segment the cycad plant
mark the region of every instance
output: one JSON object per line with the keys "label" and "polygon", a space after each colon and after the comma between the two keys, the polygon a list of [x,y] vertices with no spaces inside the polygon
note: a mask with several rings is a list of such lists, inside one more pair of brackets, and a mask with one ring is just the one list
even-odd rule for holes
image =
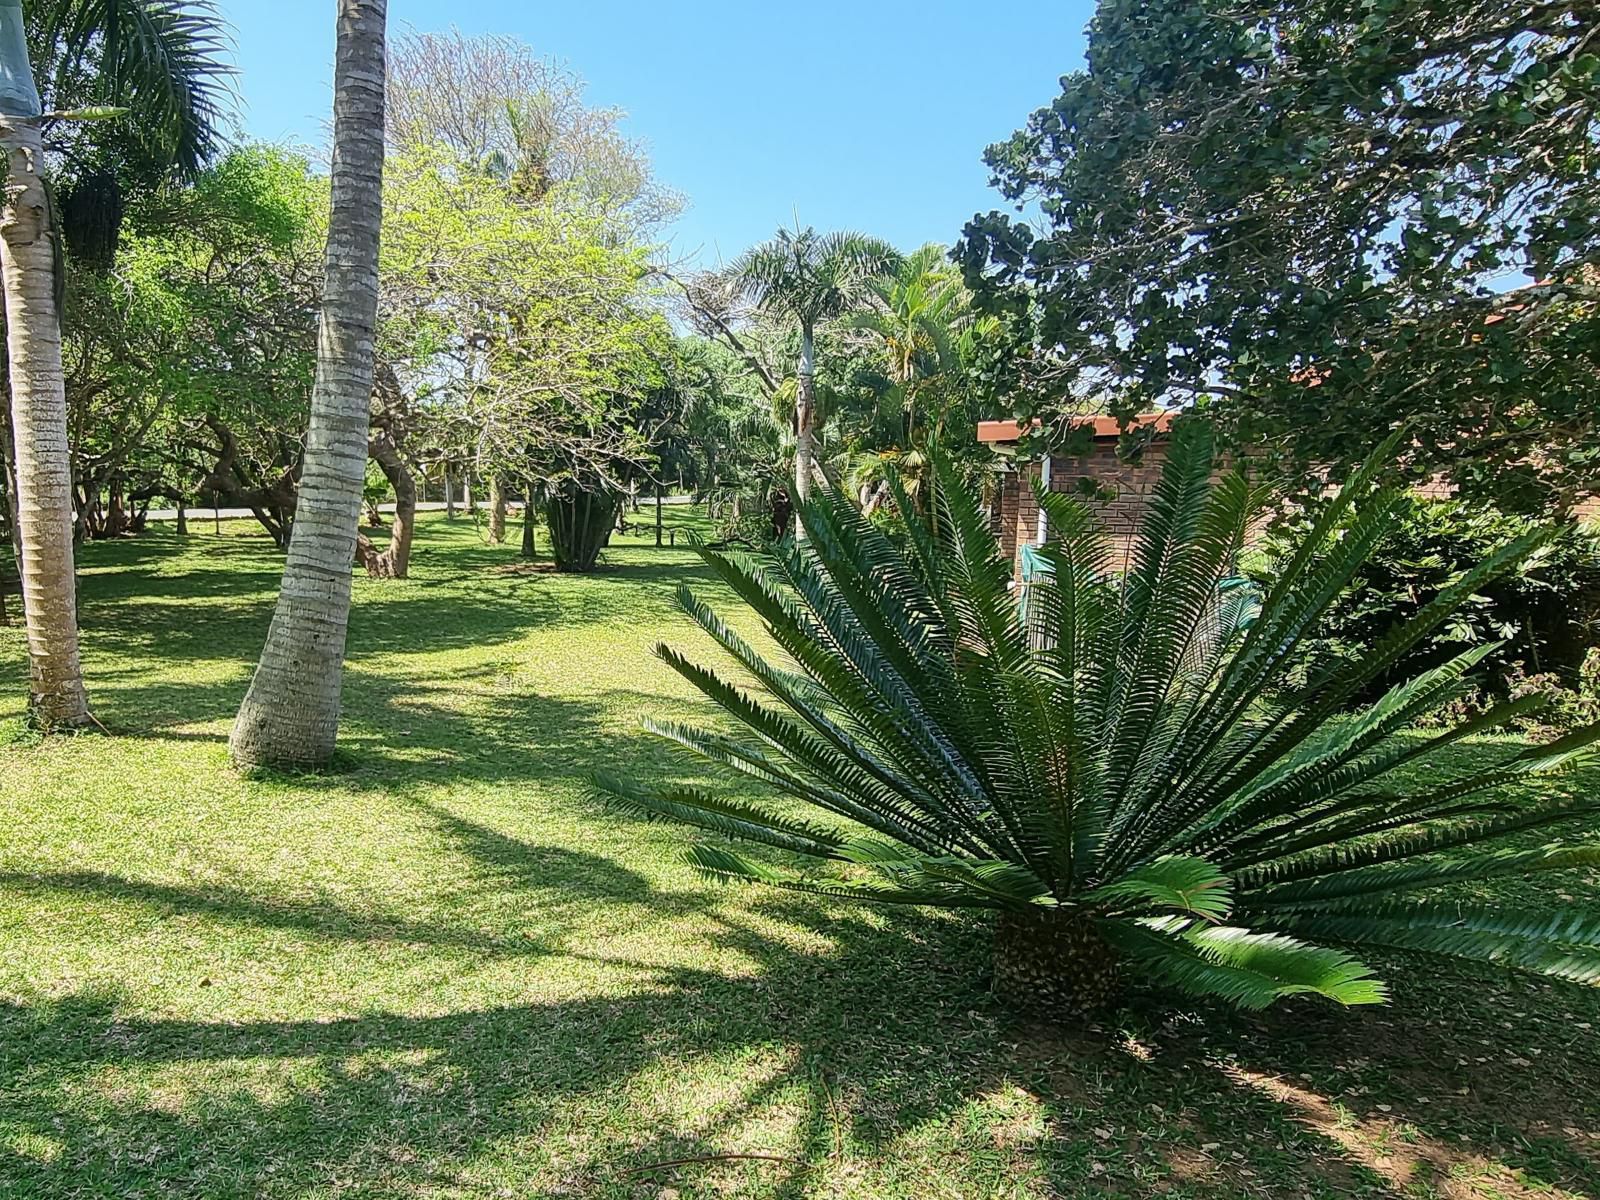
{"label": "cycad plant", "polygon": [[[1060,1012],[1101,1004],[1126,972],[1256,1008],[1288,994],[1315,993],[1348,1004],[1382,1002],[1386,988],[1350,949],[1389,948],[1486,960],[1591,984],[1600,982],[1600,917],[1452,899],[1450,889],[1487,879],[1600,865],[1600,842],[1529,844],[1526,835],[1597,811],[1600,796],[1566,797],[1548,781],[1590,759],[1600,725],[1533,748],[1502,745],[1497,762],[1463,764],[1450,748],[1534,710],[1541,697],[1518,698],[1442,733],[1413,734],[1415,719],[1462,694],[1483,646],[1415,677],[1351,713],[1350,703],[1486,582],[1516,568],[1544,535],[1521,536],[1474,565],[1360,662],[1342,664],[1296,688],[1288,684],[1303,643],[1401,508],[1402,490],[1377,483],[1381,454],[1328,502],[1259,604],[1222,587],[1267,496],[1240,472],[1217,474],[1205,426],[1182,421],[1126,570],[1114,573],[1108,538],[1080,500],[1042,493],[1054,540],[1040,551],[1047,566],[1020,601],[986,524],[945,463],[931,529],[895,487],[910,535],[904,549],[890,542],[840,493],[820,493],[800,509],[810,538],[762,563],[705,551],[713,572],[759,615],[790,663],[768,661],[685,589],[682,606],[759,687],[751,692],[663,646],[660,656],[733,719],[737,734],[656,721],[648,727],[762,792],[784,794],[825,818],[693,788],[599,780],[607,797],[626,808],[780,852],[749,858],[719,844],[693,847],[689,858],[705,875],[866,901],[994,910],[996,991],[1012,1003]],[[827,861],[826,873],[796,874],[778,861],[787,854]]]}

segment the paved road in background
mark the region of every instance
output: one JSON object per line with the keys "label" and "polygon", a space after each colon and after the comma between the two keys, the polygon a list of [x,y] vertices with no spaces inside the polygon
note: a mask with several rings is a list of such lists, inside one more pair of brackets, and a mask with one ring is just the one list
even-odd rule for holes
{"label": "paved road in background", "polygon": [[[250,518],[254,515],[249,508],[222,508],[216,511],[209,507],[192,507],[187,510],[187,517],[192,522],[214,519],[214,514],[224,520]],[[147,521],[175,521],[177,516],[176,509],[151,509],[147,514]],[[664,496],[663,504],[671,506],[691,504],[692,497],[685,495]],[[416,505],[417,511],[445,511],[446,505],[442,502],[420,502]],[[640,512],[645,512],[653,503],[652,499],[641,500]],[[514,501],[508,505],[509,510],[521,512],[521,502]],[[382,511],[392,513],[395,509],[394,503],[380,505]],[[480,503],[479,512],[486,516],[488,508]],[[457,511],[464,516],[465,510],[458,504]]]}

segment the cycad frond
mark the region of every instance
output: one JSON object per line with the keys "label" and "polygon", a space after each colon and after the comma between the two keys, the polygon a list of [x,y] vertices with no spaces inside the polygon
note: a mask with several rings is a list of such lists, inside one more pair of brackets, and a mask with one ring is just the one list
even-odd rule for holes
{"label": "cycad frond", "polygon": [[1353,713],[1349,707],[1472,594],[1535,551],[1544,535],[1525,536],[1488,555],[1365,656],[1293,685],[1309,634],[1402,509],[1403,492],[1381,484],[1379,459],[1348,480],[1266,594],[1240,598],[1234,566],[1268,496],[1241,473],[1220,470],[1205,428],[1179,422],[1159,489],[1125,571],[1088,506],[1068,495],[1040,494],[1055,540],[1038,553],[1045,570],[1019,590],[978,506],[941,454],[931,455],[931,502],[916,509],[892,470],[886,478],[907,529],[903,545],[890,541],[844,494],[825,488],[799,507],[807,539],[761,562],[705,551],[713,576],[756,613],[787,662],[772,662],[685,591],[684,609],[759,687],[749,695],[669,648],[661,655],[739,727],[733,734],[662,722],[649,727],[729,778],[823,811],[838,825],[815,827],[691,790],[601,783],[624,807],[817,860],[836,876],[808,879],[707,846],[693,852],[697,868],[714,876],[870,901],[971,907],[1002,912],[996,984],[1100,971],[1108,956],[1183,988],[1254,1007],[1299,992],[1360,1004],[1383,999],[1383,987],[1343,951],[1296,940],[1430,950],[1596,983],[1598,917],[1491,917],[1478,908],[1448,919],[1435,891],[1497,878],[1600,866],[1600,842],[1528,848],[1511,840],[1600,811],[1600,800],[1527,792],[1596,762],[1600,725],[1506,754],[1487,767],[1452,767],[1455,743],[1536,709],[1538,700],[1513,700],[1432,736],[1413,732],[1415,720],[1461,697],[1486,645],[1418,674]]}

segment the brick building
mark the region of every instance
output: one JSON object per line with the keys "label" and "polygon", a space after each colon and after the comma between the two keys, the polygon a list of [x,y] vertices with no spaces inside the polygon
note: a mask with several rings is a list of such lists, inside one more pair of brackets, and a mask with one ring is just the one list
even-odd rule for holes
{"label": "brick building", "polygon": [[[1006,464],[993,514],[994,529],[1017,577],[1021,578],[1023,550],[1047,540],[1047,525],[1036,499],[1035,486],[1042,478],[1051,491],[1081,493],[1082,480],[1092,480],[1108,498],[1089,501],[1112,537],[1114,557],[1125,567],[1151,497],[1165,465],[1166,449],[1162,436],[1170,427],[1174,413],[1164,412],[1134,418],[1132,427],[1152,430],[1154,438],[1136,462],[1125,461],[1118,452],[1121,429],[1114,417],[1083,417],[1081,421],[1093,427],[1092,448],[1084,455],[1051,454],[1048,458],[1024,457],[1019,450],[1019,426],[1014,420],[979,422],[978,440],[992,449]],[[1600,519],[1599,495],[1583,502],[1574,513],[1579,520]],[[1441,481],[1419,487],[1420,494],[1443,500],[1451,494],[1449,486]]]}
{"label": "brick building", "polygon": [[1110,498],[1090,502],[1113,538],[1114,551],[1125,560],[1165,464],[1166,452],[1160,437],[1170,426],[1173,414],[1163,413],[1134,418],[1134,427],[1153,427],[1157,436],[1135,463],[1124,460],[1117,451],[1121,432],[1115,417],[1084,418],[1084,423],[1093,425],[1093,444],[1088,453],[1080,456],[1054,454],[1046,458],[1025,458],[1018,451],[1019,427],[1015,421],[980,422],[977,437],[1006,462],[993,512],[994,526],[1004,552],[1012,560],[1014,573],[1020,575],[1023,548],[1046,541],[1047,525],[1036,498],[1036,485],[1042,478],[1050,491],[1079,493],[1083,479],[1090,479]]}

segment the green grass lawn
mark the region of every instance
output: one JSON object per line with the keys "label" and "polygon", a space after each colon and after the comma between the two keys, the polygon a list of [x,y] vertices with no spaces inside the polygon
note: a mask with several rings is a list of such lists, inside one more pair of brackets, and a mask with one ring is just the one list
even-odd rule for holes
{"label": "green grass lawn", "polygon": [[[600,575],[564,578],[481,542],[471,522],[428,516],[409,582],[357,582],[343,730],[349,770],[326,777],[243,779],[226,765],[225,734],[264,635],[281,561],[245,528],[87,546],[82,556],[85,656],[96,713],[115,734],[36,742],[20,734],[25,668],[20,630],[0,634],[0,958],[0,1197],[1022,1197],[1600,1197],[1600,992],[1474,970],[1387,968],[1398,997],[1389,1009],[1348,1012],[1305,1000],[1250,1018],[1145,993],[1094,1028],[1058,1029],[1010,1018],[987,997],[982,929],[968,922],[702,886],[674,856],[685,835],[607,813],[584,793],[592,768],[685,769],[636,731],[640,715],[682,713],[691,694],[648,650],[662,636],[712,656],[671,603],[676,583],[706,579],[689,552],[621,538]],[[1594,875],[1551,882],[1567,899],[1597,900]]]}

